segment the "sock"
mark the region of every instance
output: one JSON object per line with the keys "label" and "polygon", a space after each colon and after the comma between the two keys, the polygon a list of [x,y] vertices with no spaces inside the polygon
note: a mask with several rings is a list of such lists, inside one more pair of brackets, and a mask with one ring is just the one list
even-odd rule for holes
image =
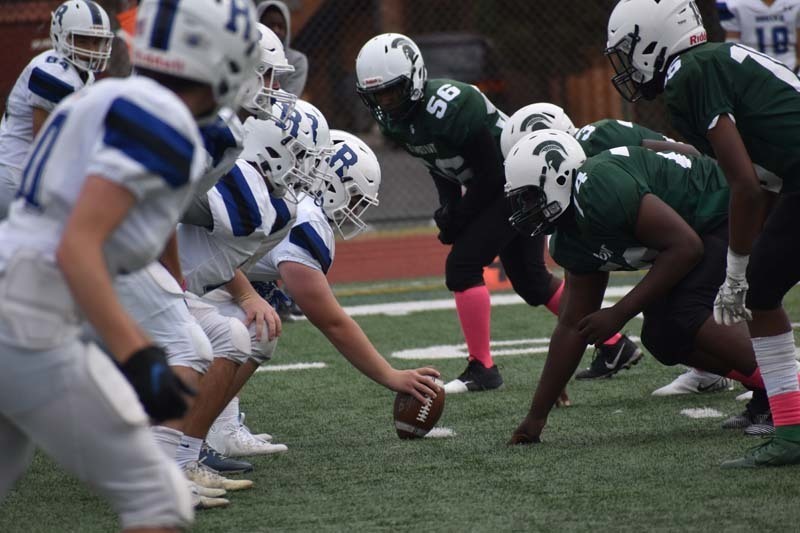
{"label": "sock", "polygon": [[551,297],[546,304],[546,308],[550,311],[557,316],[559,310],[560,302],[564,287],[565,283],[566,282],[562,281],[558,288]]}
{"label": "sock", "polygon": [[[752,390],[757,389],[765,389],[764,382],[761,375],[760,369],[758,367],[749,377],[735,370],[731,370],[725,377],[732,379],[741,383],[747,388]],[[702,373],[701,375],[713,375],[715,374],[698,369],[694,369],[695,372]]]}
{"label": "sock", "polygon": [[176,457],[176,450],[180,444],[183,433],[178,430],[164,426],[157,425],[150,428],[156,443],[162,451],[164,451],[167,457],[172,458]]}
{"label": "sock", "polygon": [[199,459],[200,452],[203,441],[204,440],[184,435],[180,439],[180,444],[177,448],[175,454],[175,460],[181,468],[190,463]]}
{"label": "sock", "polygon": [[213,425],[221,427],[227,424],[234,426],[234,427],[238,425],[239,413],[239,401],[238,397],[234,397],[227,405],[217,418]]}
{"label": "sock", "polygon": [[776,336],[752,338],[752,342],[756,357],[767,392],[775,426],[800,425],[800,384],[798,380],[795,358],[796,354],[793,333],[790,331]]}
{"label": "sock", "polygon": [[490,368],[494,365],[490,350],[490,330],[491,306],[489,292],[485,284],[462,291],[454,292],[457,312],[464,337],[467,345],[471,360],[478,360],[485,368]]}

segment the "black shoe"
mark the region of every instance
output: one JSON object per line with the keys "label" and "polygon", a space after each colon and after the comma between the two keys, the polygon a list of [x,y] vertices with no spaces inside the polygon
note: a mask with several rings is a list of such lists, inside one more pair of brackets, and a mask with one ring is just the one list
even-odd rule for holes
{"label": "black shoe", "polygon": [[499,388],[503,384],[503,380],[496,365],[489,368],[484,367],[478,360],[471,360],[462,374],[455,379],[447,383],[444,388],[446,394],[455,394],[465,392],[473,392],[490,390]]}
{"label": "black shoe", "polygon": [[232,474],[243,473],[253,471],[254,467],[251,463],[241,460],[228,457],[223,455],[210,446],[205,442],[203,442],[199,460],[200,462],[222,474]]}
{"label": "black shoe", "polygon": [[770,423],[772,419],[768,398],[765,389],[753,390],[753,397],[746,403],[744,411],[740,414],[731,416],[723,422],[721,427],[724,429],[744,429],[756,425],[766,425]]}
{"label": "black shoe", "polygon": [[576,379],[593,379],[610,377],[623,369],[627,369],[638,363],[643,356],[643,353],[639,347],[625,335],[622,335],[620,339],[616,343],[609,345],[604,344],[595,349],[594,357],[588,369],[578,372],[575,376]]}

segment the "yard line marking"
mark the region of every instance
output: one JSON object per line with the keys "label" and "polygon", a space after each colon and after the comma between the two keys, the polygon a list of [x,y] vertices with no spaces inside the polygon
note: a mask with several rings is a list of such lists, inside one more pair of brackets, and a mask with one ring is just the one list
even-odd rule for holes
{"label": "yard line marking", "polygon": [[260,366],[255,372],[267,372],[288,371],[295,370],[318,369],[326,368],[327,364],[323,362],[311,362],[307,363],[300,363],[276,365],[269,365]]}
{"label": "yard line marking", "polygon": [[[469,352],[465,343],[448,345],[436,345],[418,348],[413,348],[396,351],[389,354],[393,358],[407,360],[431,360],[468,358]],[[550,337],[492,341],[490,345],[492,356],[525,355],[530,354],[547,353],[549,346]],[[633,335],[628,337],[635,342],[641,340]],[[515,348],[509,346],[522,346]]]}
{"label": "yard line marking", "polygon": [[694,419],[713,418],[721,418],[725,416],[724,414],[717,410],[712,408],[688,408],[680,411],[680,414]]}

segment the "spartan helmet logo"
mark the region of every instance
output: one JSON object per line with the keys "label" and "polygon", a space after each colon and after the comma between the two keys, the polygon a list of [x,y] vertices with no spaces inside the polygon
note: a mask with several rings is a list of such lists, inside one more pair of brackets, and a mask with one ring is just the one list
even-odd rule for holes
{"label": "spartan helmet logo", "polygon": [[[556,141],[545,141],[536,147],[534,151],[534,155],[540,155],[544,151],[544,158],[548,168],[553,170],[557,173],[559,173],[561,164],[566,160],[566,151],[564,147]],[[559,185],[563,185],[563,183],[559,183]],[[563,178],[560,175],[559,178]]]}
{"label": "spartan helmet logo", "polygon": [[396,48],[400,47],[405,55],[413,65],[416,61],[417,55],[414,50],[412,42],[405,38],[400,37],[393,40],[391,44],[391,48]]}
{"label": "spartan helmet logo", "polygon": [[523,120],[520,127],[520,131],[529,131],[531,132],[543,129],[549,129],[555,118],[554,115],[546,113],[536,113],[528,116]]}

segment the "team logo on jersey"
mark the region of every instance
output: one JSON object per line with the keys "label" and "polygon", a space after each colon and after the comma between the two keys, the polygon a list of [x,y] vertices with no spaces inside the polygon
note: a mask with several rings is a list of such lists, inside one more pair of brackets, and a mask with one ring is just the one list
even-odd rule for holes
{"label": "team logo on jersey", "polygon": [[555,118],[554,115],[546,113],[537,113],[530,115],[523,120],[520,129],[522,131],[531,131],[531,132],[543,129],[548,129]]}
{"label": "team logo on jersey", "polygon": [[544,153],[544,158],[549,168],[550,168],[559,173],[561,164],[566,160],[566,150],[559,142],[550,140],[541,143],[535,148],[533,154],[538,155]]}

